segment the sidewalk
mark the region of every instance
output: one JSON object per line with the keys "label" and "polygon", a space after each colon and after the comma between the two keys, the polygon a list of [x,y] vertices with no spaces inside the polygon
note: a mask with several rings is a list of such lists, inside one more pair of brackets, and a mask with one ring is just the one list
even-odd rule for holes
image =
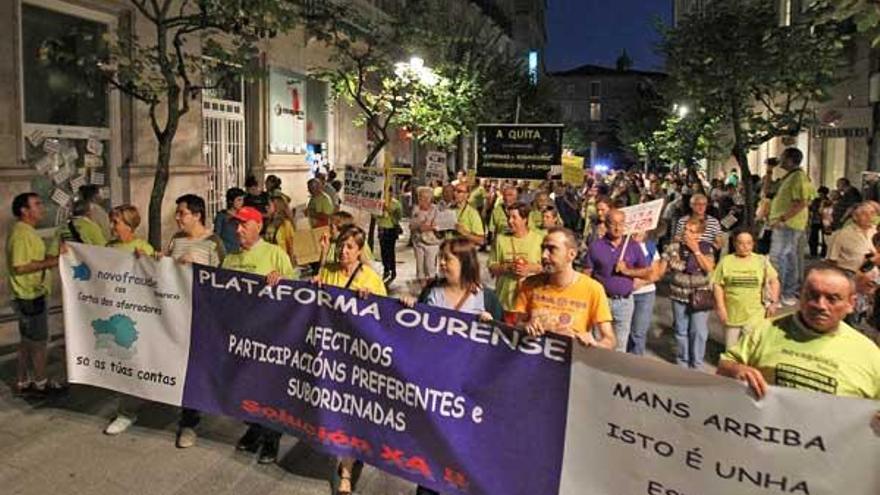
{"label": "sidewalk", "polygon": [[[278,465],[257,465],[254,456],[235,452],[234,444],[245,429],[242,423],[223,417],[205,417],[198,429],[200,437],[196,446],[186,450],[175,449],[174,443],[178,414],[174,407],[148,403],[141,411],[139,421],[127,432],[117,437],[109,437],[100,433],[115,413],[116,394],[91,387],[73,386],[68,394],[54,400],[30,401],[13,397],[11,392],[15,377],[14,343],[18,336],[3,329],[0,339],[0,441],[4,447],[0,453],[0,486],[4,495],[85,494],[179,495],[224,494],[235,495],[328,494],[335,460],[313,450],[289,436],[283,437]],[[671,335],[671,314],[669,301],[661,295],[656,306],[653,331],[649,344],[652,359],[671,361],[674,356],[674,340]],[[365,495],[412,495],[416,486],[368,466],[363,473],[357,493]],[[392,285],[392,295],[399,295],[413,289],[414,261],[412,249],[401,243],[398,247],[398,280]],[[56,338],[51,355],[53,371],[60,372],[63,355],[62,339]],[[720,347],[714,343],[709,350],[708,362],[715,364]],[[53,334],[61,334],[61,318],[52,317]],[[720,341],[720,326],[712,317],[712,335]]]}

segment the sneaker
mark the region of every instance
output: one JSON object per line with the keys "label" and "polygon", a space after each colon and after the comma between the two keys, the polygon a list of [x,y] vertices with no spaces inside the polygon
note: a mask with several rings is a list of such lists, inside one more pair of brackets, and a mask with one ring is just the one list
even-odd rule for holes
{"label": "sneaker", "polygon": [[260,429],[257,427],[251,426],[239,440],[235,448],[240,451],[256,452],[259,448],[260,443],[262,436]]}
{"label": "sneaker", "polygon": [[37,396],[45,398],[61,394],[67,391],[67,385],[55,381],[47,380],[42,383],[34,382],[30,385],[29,392]]}
{"label": "sneaker", "polygon": [[21,383],[17,383],[14,391],[15,395],[20,397],[25,396],[31,394],[34,390],[34,386],[32,382],[25,382]]}
{"label": "sneaker", "polygon": [[278,436],[273,436],[265,438],[264,437],[263,446],[258,459],[258,464],[271,464],[276,462],[279,447],[280,439]]}
{"label": "sneaker", "polygon": [[176,442],[176,447],[183,449],[192,447],[196,444],[197,435],[194,429],[189,427],[183,427],[179,429]]}
{"label": "sneaker", "polygon": [[799,302],[800,301],[796,298],[789,298],[786,297],[782,298],[781,302],[783,306],[796,306]]}
{"label": "sneaker", "polygon": [[136,418],[131,418],[123,415],[119,415],[105,428],[104,433],[105,434],[113,436],[118,435],[122,433],[128,429],[134,422]]}

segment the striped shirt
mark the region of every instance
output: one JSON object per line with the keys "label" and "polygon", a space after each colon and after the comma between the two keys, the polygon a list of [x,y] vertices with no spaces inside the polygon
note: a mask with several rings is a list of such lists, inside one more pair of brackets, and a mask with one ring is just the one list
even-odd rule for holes
{"label": "striped shirt", "polygon": [[220,266],[225,255],[222,238],[212,233],[200,239],[190,239],[184,232],[179,232],[173,237],[168,246],[166,253],[177,261],[186,255],[191,262],[214,267]]}
{"label": "striped shirt", "polygon": [[[706,224],[704,231],[698,240],[707,242],[713,245],[713,250],[715,247],[715,242],[722,232],[722,228],[719,220],[712,216],[707,214],[705,218]],[[688,216],[683,216],[677,221],[674,233],[674,236],[677,237],[684,232],[686,224],[690,217]]]}

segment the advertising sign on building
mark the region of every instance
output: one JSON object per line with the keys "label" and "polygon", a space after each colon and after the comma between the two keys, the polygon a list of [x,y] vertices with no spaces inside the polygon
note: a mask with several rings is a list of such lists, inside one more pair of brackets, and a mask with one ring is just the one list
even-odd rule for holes
{"label": "advertising sign on building", "polygon": [[545,180],[553,167],[561,165],[563,124],[480,124],[477,130],[477,176],[482,177],[536,180]]}
{"label": "advertising sign on building", "polygon": [[293,73],[274,68],[270,70],[269,81],[269,151],[274,154],[302,154],[306,152],[306,123],[305,116],[306,90],[305,77]]}

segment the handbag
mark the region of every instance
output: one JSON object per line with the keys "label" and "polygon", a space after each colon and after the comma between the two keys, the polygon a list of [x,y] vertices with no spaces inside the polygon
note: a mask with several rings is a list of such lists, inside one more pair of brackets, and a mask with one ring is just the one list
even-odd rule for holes
{"label": "handbag", "polygon": [[706,288],[700,288],[692,290],[689,297],[688,304],[688,310],[691,312],[699,312],[712,310],[715,306],[714,292],[711,287]]}

